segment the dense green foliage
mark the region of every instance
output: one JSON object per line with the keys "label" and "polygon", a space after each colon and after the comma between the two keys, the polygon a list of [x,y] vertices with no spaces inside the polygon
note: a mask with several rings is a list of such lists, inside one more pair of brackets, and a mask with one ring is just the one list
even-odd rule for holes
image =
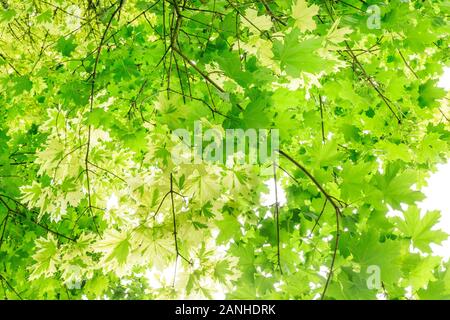
{"label": "dense green foliage", "polygon": [[[424,197],[420,191],[431,171],[449,155],[450,131],[445,91],[436,86],[448,58],[448,1],[269,0],[253,1],[219,0],[2,0],[0,16],[0,279],[0,296],[5,299],[75,299],[86,298],[147,299],[196,297],[209,298],[225,293],[227,298],[313,299],[450,298],[450,271],[441,258],[433,255],[430,244],[440,244],[448,235],[434,227],[441,215],[436,211],[421,215],[416,203]],[[226,129],[276,128],[280,130],[280,155],[274,177],[261,175],[262,165],[207,163],[175,164],[170,153],[176,144],[170,132],[181,127],[191,131],[196,120],[205,128]],[[265,182],[276,177],[287,197],[286,204],[261,205],[261,194],[269,192]],[[381,286],[368,286],[373,267],[378,268]],[[372,28],[369,20],[378,19],[371,5],[379,9],[379,28]]]}

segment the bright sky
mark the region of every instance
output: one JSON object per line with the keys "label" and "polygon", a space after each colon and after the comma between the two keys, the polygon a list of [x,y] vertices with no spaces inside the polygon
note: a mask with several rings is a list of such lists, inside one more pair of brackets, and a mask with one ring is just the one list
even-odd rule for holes
{"label": "bright sky", "polygon": [[[423,210],[440,210],[442,215],[441,220],[438,227],[450,234],[450,162],[445,164],[439,165],[436,173],[432,174],[428,181],[428,186],[422,189],[426,196],[426,198],[420,205]],[[435,253],[449,259],[450,257],[450,240],[443,242],[441,246],[434,246],[433,248]],[[448,90],[450,89],[450,68],[446,68],[444,74],[439,83],[439,86]]]}

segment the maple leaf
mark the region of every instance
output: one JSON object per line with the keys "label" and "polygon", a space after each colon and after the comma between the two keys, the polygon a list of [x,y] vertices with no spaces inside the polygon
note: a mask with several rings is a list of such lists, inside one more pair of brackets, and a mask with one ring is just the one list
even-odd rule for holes
{"label": "maple leaf", "polygon": [[301,72],[317,73],[323,71],[330,71],[335,62],[322,57],[318,54],[318,50],[322,47],[322,38],[310,38],[299,42],[299,30],[294,30],[286,36],[283,43],[278,40],[274,41],[273,50],[274,54],[274,58],[280,60],[280,64],[290,76],[299,77]]}
{"label": "maple leaf", "polygon": [[335,43],[335,44],[340,43],[346,40],[347,39],[347,35],[352,33],[353,31],[351,28],[347,27],[338,28],[338,27],[340,23],[340,19],[341,18],[337,19],[336,20],[328,32],[326,37],[328,41]]}
{"label": "maple leaf", "polygon": [[270,16],[262,15],[258,16],[257,11],[253,9],[247,9],[245,12],[245,19],[243,19],[243,25],[247,26],[253,33],[260,33],[260,31],[266,31],[272,28],[273,23],[272,22]]}
{"label": "maple leaf", "polygon": [[427,212],[422,218],[420,214],[420,210],[416,207],[413,206],[408,208],[403,214],[404,219],[399,218],[395,218],[397,228],[406,236],[411,238],[414,246],[424,252],[431,252],[430,244],[432,243],[439,244],[448,238],[448,234],[440,230],[433,230],[435,225],[436,225],[441,217],[439,211],[433,211]]}
{"label": "maple leaf", "polygon": [[120,232],[112,230],[105,235],[103,239],[94,244],[94,247],[96,251],[104,253],[103,261],[106,263],[115,265],[122,265],[126,263],[130,250],[129,234],[125,232]]}
{"label": "maple leaf", "polygon": [[[361,271],[366,273],[369,266],[378,266],[380,269],[380,277],[383,282],[391,284],[399,280],[401,276],[402,257],[401,253],[406,252],[407,248],[406,243],[398,241],[387,240],[384,242],[379,242],[379,235],[375,230],[370,230],[357,239],[348,240],[357,242],[349,248],[355,262],[358,262],[361,266]],[[344,247],[344,243],[340,244]]]}
{"label": "maple leaf", "polygon": [[30,268],[32,272],[30,276],[30,280],[36,279],[42,276],[50,276],[57,271],[57,265],[59,261],[58,248],[57,242],[55,238],[52,234],[48,234],[47,238],[40,238],[36,240],[36,252],[33,257],[35,264]]}
{"label": "maple leaf", "polygon": [[417,201],[421,200],[425,197],[420,191],[416,191],[412,189],[415,179],[415,174],[410,171],[400,172],[401,168],[400,164],[397,162],[388,165],[384,174],[379,173],[373,177],[374,186],[378,189],[378,192],[387,204],[391,205],[395,209],[401,209],[400,203],[413,204]]}

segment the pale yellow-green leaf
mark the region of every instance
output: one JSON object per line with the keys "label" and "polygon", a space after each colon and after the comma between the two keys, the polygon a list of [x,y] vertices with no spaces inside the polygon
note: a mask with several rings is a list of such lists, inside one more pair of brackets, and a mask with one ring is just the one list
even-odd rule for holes
{"label": "pale yellow-green leaf", "polygon": [[298,0],[292,7],[292,16],[295,20],[295,26],[299,28],[302,32],[315,30],[316,24],[313,17],[317,15],[319,10],[319,6],[315,5],[308,6],[307,2],[304,0]]}
{"label": "pale yellow-green leaf", "polygon": [[30,280],[38,279],[42,276],[49,277],[53,275],[57,270],[57,264],[60,260],[58,252],[58,247],[57,242],[55,238],[52,234],[49,234],[46,239],[42,237],[36,240],[36,253],[32,256],[35,261],[35,264],[31,266],[30,271],[31,271]]}
{"label": "pale yellow-green leaf", "polygon": [[271,29],[273,24],[270,17],[265,15],[259,15],[258,17],[258,13],[256,10],[252,9],[247,9],[245,12],[245,17],[242,22],[244,26],[247,26],[253,34],[254,33],[259,34],[260,32],[269,30]]}
{"label": "pale yellow-green leaf", "polygon": [[348,27],[346,27],[338,28],[338,27],[340,23],[340,18],[338,18],[332,26],[328,32],[327,37],[326,35],[327,40],[333,43],[337,44],[342,42],[346,40],[347,39],[347,35],[352,33],[354,31]]}

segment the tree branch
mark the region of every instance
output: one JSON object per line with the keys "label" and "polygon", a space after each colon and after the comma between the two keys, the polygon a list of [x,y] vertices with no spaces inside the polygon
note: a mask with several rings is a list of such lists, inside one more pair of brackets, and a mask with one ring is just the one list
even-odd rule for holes
{"label": "tree branch", "polygon": [[281,276],[283,273],[281,265],[280,244],[280,234],[279,213],[279,208],[277,184],[276,165],[274,161],[273,166],[273,175],[274,181],[275,201],[275,218],[276,226],[277,246],[277,262],[280,272]]}
{"label": "tree branch", "polygon": [[175,283],[177,268],[178,257],[180,257],[184,260],[189,264],[193,264],[189,260],[182,255],[179,251],[177,236],[177,229],[175,212],[174,199],[173,194],[175,193],[173,189],[173,175],[174,174],[170,173],[170,190],[171,204],[171,208],[173,223],[173,228],[174,242],[176,254],[173,283],[173,288],[175,285]]}
{"label": "tree branch", "polygon": [[6,284],[14,293],[20,300],[24,300],[23,299],[17,291],[12,286],[1,273],[0,275],[0,279],[1,281],[6,283]]}
{"label": "tree branch", "polygon": [[330,269],[327,277],[323,292],[322,291],[321,299],[324,299],[330,282],[333,274],[333,270],[335,263],[339,243],[340,235],[340,223],[339,219],[341,215],[341,210],[339,205],[335,202],[335,198],[329,194],[308,170],[303,166],[283,151],[278,149],[278,152],[300,169],[317,187],[329,202],[331,203],[335,210],[336,220],[336,226],[335,247],[333,251],[332,260],[330,265]]}

